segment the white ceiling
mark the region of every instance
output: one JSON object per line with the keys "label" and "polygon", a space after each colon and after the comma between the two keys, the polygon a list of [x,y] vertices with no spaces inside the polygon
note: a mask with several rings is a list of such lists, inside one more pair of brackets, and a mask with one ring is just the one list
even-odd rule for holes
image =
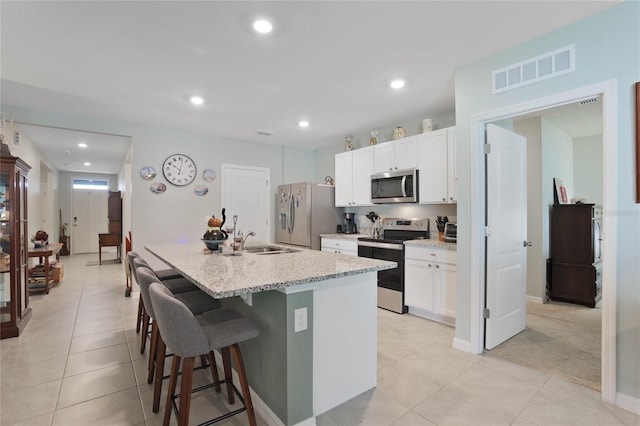
{"label": "white ceiling", "polygon": [[[225,2],[203,1],[30,2],[2,0],[1,11],[1,95],[2,104],[169,127],[251,141],[313,149],[341,142],[345,134],[356,134],[405,119],[454,110],[454,70],[620,3],[616,1],[455,1],[374,2],[302,1]],[[24,133],[49,157],[64,150],[55,140],[70,140],[47,135],[30,127]],[[274,23],[274,31],[268,35],[256,35],[250,26],[256,17],[266,17]],[[408,83],[400,92],[389,88],[390,79],[403,77]],[[207,102],[199,108],[189,104],[188,97],[194,93],[203,96]],[[308,119],[312,125],[304,130],[296,125],[299,120]],[[258,129],[273,132],[272,136],[257,135]]]}

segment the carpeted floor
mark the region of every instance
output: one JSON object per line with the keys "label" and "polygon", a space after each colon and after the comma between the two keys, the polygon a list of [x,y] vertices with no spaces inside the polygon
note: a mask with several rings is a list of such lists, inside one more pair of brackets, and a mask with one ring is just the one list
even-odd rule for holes
{"label": "carpeted floor", "polygon": [[490,351],[486,352],[489,356],[493,356],[577,383],[600,392],[601,372],[601,310],[570,304],[555,302],[544,304],[527,302],[527,329]]}

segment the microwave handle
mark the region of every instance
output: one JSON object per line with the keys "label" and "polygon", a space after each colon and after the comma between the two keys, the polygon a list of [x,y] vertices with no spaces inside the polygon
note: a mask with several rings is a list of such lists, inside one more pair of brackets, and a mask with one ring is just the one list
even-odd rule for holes
{"label": "microwave handle", "polygon": [[407,177],[405,174],[402,178],[401,189],[402,189],[402,193],[403,197],[407,197],[406,188],[406,183]]}

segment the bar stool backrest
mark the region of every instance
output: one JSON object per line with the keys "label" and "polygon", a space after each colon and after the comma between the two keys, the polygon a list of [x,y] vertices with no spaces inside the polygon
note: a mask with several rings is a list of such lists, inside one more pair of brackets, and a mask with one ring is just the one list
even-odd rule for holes
{"label": "bar stool backrest", "polygon": [[209,341],[202,328],[194,316],[184,303],[176,299],[173,295],[164,285],[157,283],[152,283],[149,289],[151,301],[155,308],[156,320],[163,339],[170,351],[183,358],[196,357],[210,352],[210,348]]}
{"label": "bar stool backrest", "polygon": [[[149,295],[149,288],[152,283],[160,283],[157,277],[153,271],[145,266],[136,266],[137,275],[139,280],[140,293],[142,297],[145,308],[147,313],[151,318],[156,319],[155,309],[152,301]],[[133,261],[137,264],[137,259]]]}
{"label": "bar stool backrest", "polygon": [[133,251],[131,251],[127,253],[126,257],[127,269],[130,273],[131,277],[132,275],[135,280],[138,284],[138,280],[136,274],[134,262],[134,259],[139,258],[141,258],[140,255]]}

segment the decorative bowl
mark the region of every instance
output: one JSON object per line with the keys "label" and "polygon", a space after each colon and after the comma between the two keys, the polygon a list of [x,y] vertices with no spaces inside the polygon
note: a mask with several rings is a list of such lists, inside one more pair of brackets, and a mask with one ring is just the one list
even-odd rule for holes
{"label": "decorative bowl", "polygon": [[201,239],[207,248],[208,249],[212,251],[216,251],[219,249],[219,245],[224,243],[227,240],[213,240]]}

